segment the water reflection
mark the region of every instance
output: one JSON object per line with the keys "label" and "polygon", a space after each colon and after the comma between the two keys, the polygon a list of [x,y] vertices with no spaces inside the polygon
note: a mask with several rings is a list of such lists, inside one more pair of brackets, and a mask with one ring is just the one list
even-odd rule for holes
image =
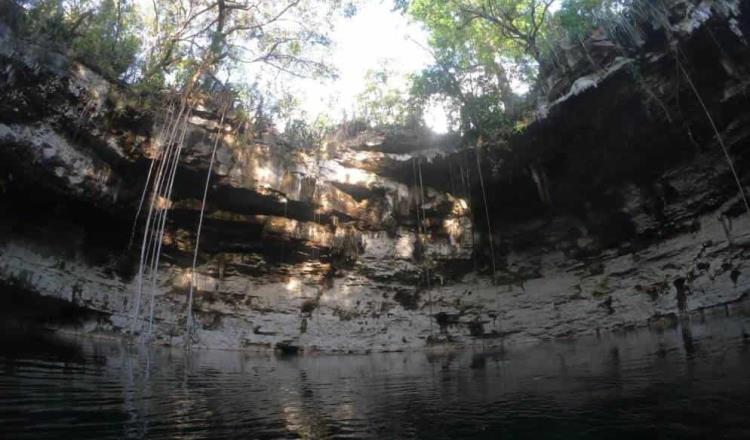
{"label": "water reflection", "polygon": [[745,330],[750,322],[746,315],[734,313],[730,318],[680,319],[675,328],[655,332],[635,331],[623,335],[545,344],[525,349],[509,348],[493,353],[421,353],[351,356],[281,357],[230,352],[191,352],[130,346],[117,341],[65,340],[25,335],[20,339],[6,335],[0,345],[0,438],[214,438],[218,437],[273,438],[602,438],[642,436],[670,438],[703,437],[750,438],[750,422],[745,413],[750,404],[750,344]]}

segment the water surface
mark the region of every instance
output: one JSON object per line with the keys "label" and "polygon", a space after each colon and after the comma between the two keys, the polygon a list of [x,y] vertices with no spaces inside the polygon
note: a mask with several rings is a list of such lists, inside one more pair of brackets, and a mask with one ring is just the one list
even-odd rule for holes
{"label": "water surface", "polygon": [[88,338],[66,339],[42,335],[5,335],[0,343],[0,438],[22,439],[135,438],[493,438],[665,438],[750,438],[750,340],[750,320],[744,315],[705,320],[694,318],[675,328],[661,331],[638,330],[615,336],[549,343],[527,348],[512,348],[490,353],[465,352],[448,354],[402,353],[359,356],[310,356],[294,357],[214,351],[185,353],[181,350],[134,347],[118,341],[104,341]]}

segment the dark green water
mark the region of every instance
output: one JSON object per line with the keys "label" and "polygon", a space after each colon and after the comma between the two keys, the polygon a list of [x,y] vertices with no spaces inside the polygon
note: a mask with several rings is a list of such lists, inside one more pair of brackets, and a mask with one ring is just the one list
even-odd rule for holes
{"label": "dark green water", "polygon": [[187,356],[182,350],[147,349],[83,338],[69,340],[37,335],[5,335],[0,343],[0,438],[16,439],[143,438],[442,438],[556,438],[560,439],[655,438],[750,438],[750,341],[742,334],[750,332],[750,320],[742,315],[701,322],[697,317],[677,328],[658,332],[640,330],[617,336],[548,343],[524,349],[509,348],[500,352],[439,354],[407,353],[360,356],[310,356],[289,358],[228,352],[194,352]]}

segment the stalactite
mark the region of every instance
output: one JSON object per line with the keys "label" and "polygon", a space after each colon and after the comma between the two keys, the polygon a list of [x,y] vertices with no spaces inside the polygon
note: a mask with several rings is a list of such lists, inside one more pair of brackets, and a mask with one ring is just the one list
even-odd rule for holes
{"label": "stalactite", "polygon": [[185,343],[188,344],[191,336],[192,326],[192,312],[193,294],[197,279],[196,276],[196,268],[203,222],[208,191],[210,186],[210,180],[216,155],[217,149],[223,135],[224,121],[228,108],[228,103],[224,102],[219,123],[219,129],[214,142],[207,172],[203,195],[201,205],[192,262],[191,269],[191,278],[189,283],[187,308],[186,313],[186,324]]}
{"label": "stalactite", "polygon": [[[284,205],[283,218],[285,222],[288,216],[288,197],[284,196],[282,201]],[[281,263],[284,263],[285,259],[285,242],[283,238],[282,238],[281,242],[280,251],[280,259]],[[285,174],[286,176],[286,171]]]}

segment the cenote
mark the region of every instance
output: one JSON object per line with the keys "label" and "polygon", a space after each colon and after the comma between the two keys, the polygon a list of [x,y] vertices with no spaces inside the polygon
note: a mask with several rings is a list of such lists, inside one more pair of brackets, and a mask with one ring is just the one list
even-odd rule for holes
{"label": "cenote", "polygon": [[114,340],[40,335],[33,338],[4,334],[0,359],[0,423],[5,438],[395,438],[436,439],[469,438],[702,438],[749,438],[750,426],[747,410],[750,404],[750,318],[746,308],[731,307],[731,317],[698,316],[682,321],[674,327],[657,330],[642,329],[605,337],[545,343],[530,347],[481,352],[470,351],[290,356],[219,351],[191,351],[141,347]]}
{"label": "cenote", "polygon": [[575,439],[644,438],[750,438],[750,0],[0,0],[0,439],[161,438]]}

